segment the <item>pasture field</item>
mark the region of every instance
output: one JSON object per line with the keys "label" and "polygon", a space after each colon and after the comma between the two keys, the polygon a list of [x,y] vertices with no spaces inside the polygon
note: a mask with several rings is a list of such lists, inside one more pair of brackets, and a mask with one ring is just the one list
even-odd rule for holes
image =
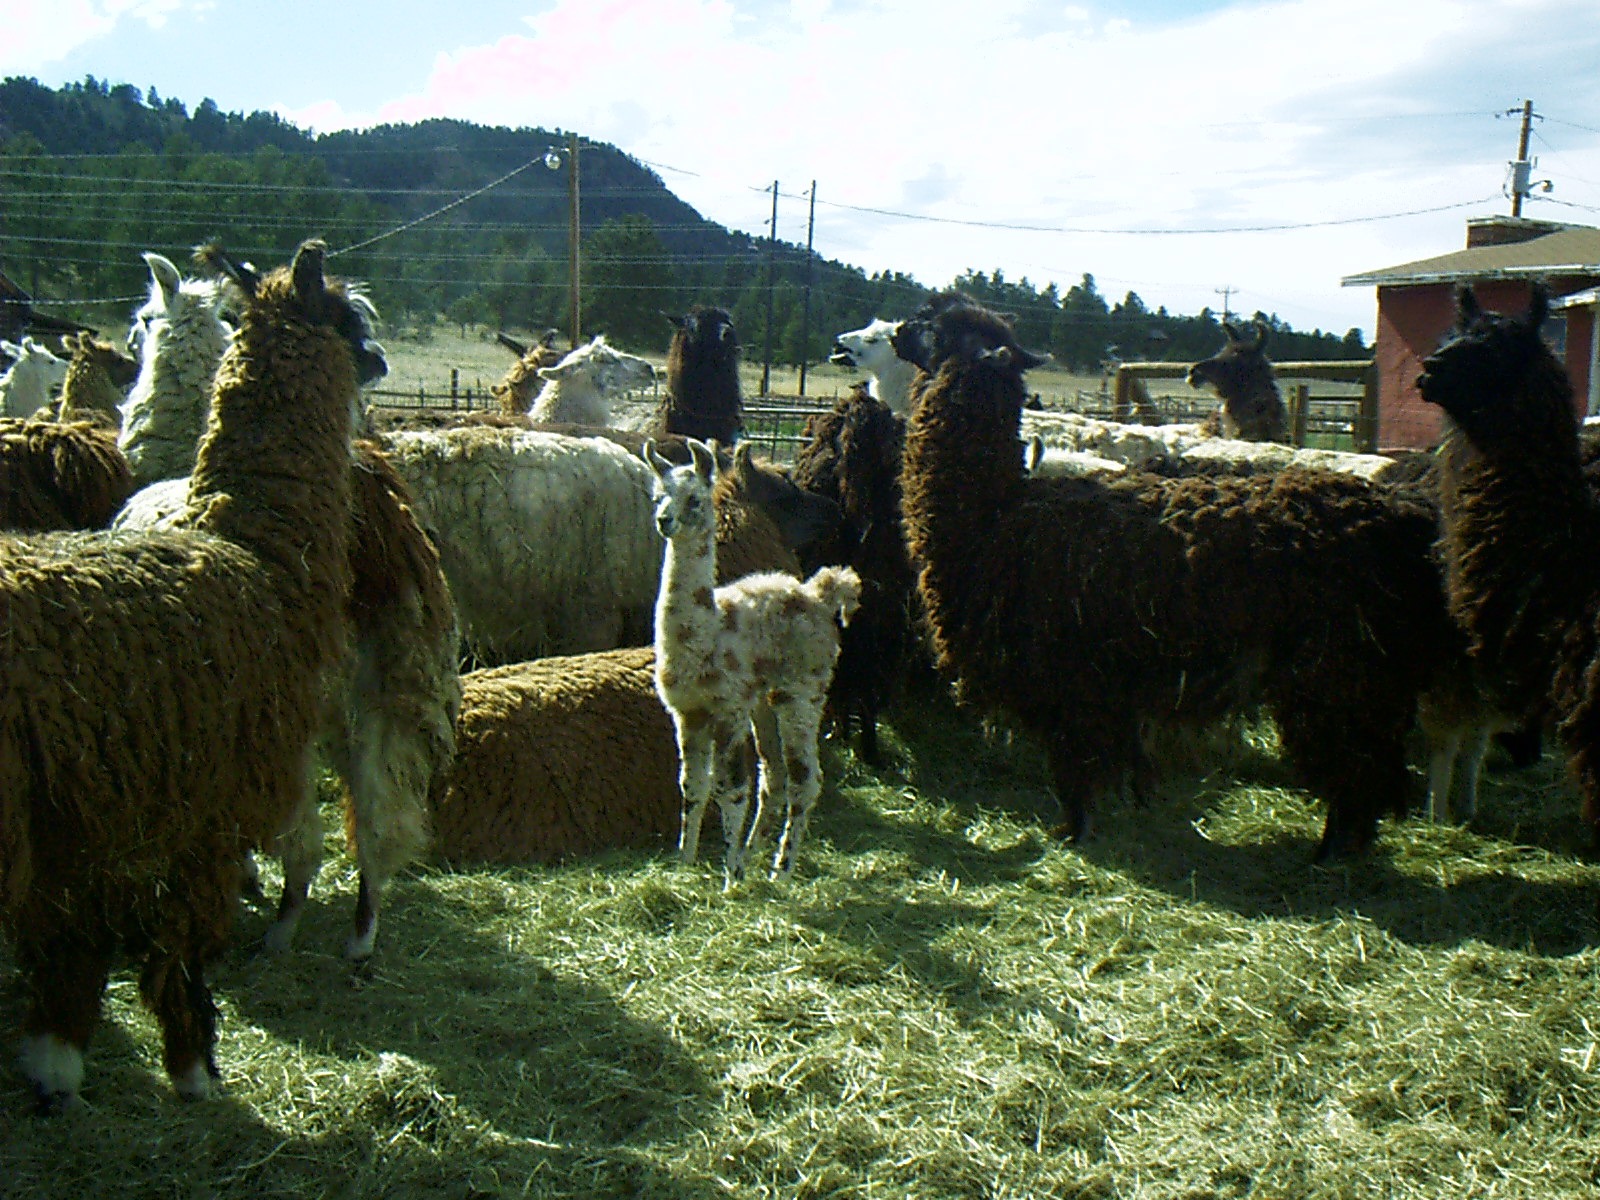
{"label": "pasture field", "polygon": [[[478,405],[487,404],[488,388],[501,379],[515,360],[510,352],[495,341],[493,330],[470,329],[463,335],[460,327],[441,323],[421,338],[413,330],[387,334],[381,338],[390,359],[390,371],[379,389],[414,394],[421,388],[431,395],[449,395],[451,368],[459,372],[459,389],[472,388]],[[1100,377],[1077,375],[1049,365],[1029,373],[1029,384],[1049,401],[1081,390],[1098,391]],[[845,393],[861,374],[824,363],[807,368],[807,396],[819,400],[830,400]],[[745,345],[740,376],[747,401],[760,395],[761,365],[759,345]],[[798,370],[774,366],[769,381],[769,391],[776,396],[798,395]],[[664,330],[659,352],[643,355],[664,372],[668,330]],[[1172,390],[1187,391],[1179,382]],[[532,337],[520,330],[516,336]],[[565,337],[557,344],[567,346]]]}
{"label": "pasture field", "polygon": [[[422,867],[392,887],[373,963],[355,971],[338,957],[353,900],[354,872],[327,810],[330,858],[293,952],[275,959],[254,949],[268,916],[246,911],[233,950],[215,971],[226,1096],[194,1106],[177,1102],[160,1072],[158,1039],[128,970],[116,975],[89,1059],[84,1109],[40,1120],[14,1070],[0,1074],[0,1196],[295,1197],[485,1200],[491,1197],[985,1198],[1385,1200],[1592,1197],[1600,1186],[1600,870],[1583,857],[1575,803],[1552,759],[1529,772],[1492,774],[1473,829],[1391,821],[1365,860],[1311,868],[1321,808],[1285,781],[1269,730],[1251,730],[1225,770],[1173,780],[1164,802],[1106,808],[1095,841],[1069,848],[1045,833],[1053,808],[1040,755],[989,736],[938,698],[905,703],[884,738],[888,766],[874,772],[836,745],[827,751],[828,784],[795,878],[722,892],[717,866],[678,867],[664,854],[618,854],[557,867],[451,873]],[[0,948],[0,1025],[15,1030],[22,1000]]]}

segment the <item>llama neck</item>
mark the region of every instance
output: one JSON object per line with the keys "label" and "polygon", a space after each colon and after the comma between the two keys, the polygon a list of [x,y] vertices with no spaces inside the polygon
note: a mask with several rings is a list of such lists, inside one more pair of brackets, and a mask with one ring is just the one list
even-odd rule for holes
{"label": "llama neck", "polygon": [[911,364],[897,357],[892,362],[870,376],[868,382],[870,395],[886,404],[896,415],[904,416],[909,413],[911,404],[911,388],[917,369]]}
{"label": "llama neck", "polygon": [[1548,696],[1551,680],[1570,648],[1562,644],[1574,635],[1593,635],[1594,614],[1600,606],[1600,568],[1592,549],[1600,540],[1600,511],[1574,454],[1522,447],[1519,454],[1484,457],[1467,445],[1460,433],[1450,433],[1442,460],[1445,513],[1443,543],[1452,608],[1481,654],[1486,655],[1493,673],[1510,681],[1519,703],[1536,705]]}
{"label": "llama neck", "polygon": [[663,655],[690,650],[704,640],[700,633],[711,626],[715,619],[714,587],[716,571],[714,529],[709,527],[704,530],[682,530],[667,540],[655,615],[656,646]]}
{"label": "llama neck", "polygon": [[259,320],[245,325],[218,368],[208,430],[202,438],[189,489],[189,520],[199,528],[239,544],[279,567],[298,587],[333,588],[341,598],[349,591],[348,543],[351,494],[351,421],[358,385],[349,351],[331,331],[303,327],[279,329]]}
{"label": "llama neck", "polygon": [[1288,437],[1288,413],[1275,380],[1269,377],[1238,397],[1224,398],[1225,431],[1241,440],[1258,441],[1285,441]]}
{"label": "llama neck", "polygon": [[984,539],[994,517],[1020,502],[1024,481],[1021,445],[1019,438],[1023,390],[1021,380],[984,369],[947,369],[921,389],[907,426],[901,481],[907,528],[914,558],[926,559],[930,541],[958,544]]}

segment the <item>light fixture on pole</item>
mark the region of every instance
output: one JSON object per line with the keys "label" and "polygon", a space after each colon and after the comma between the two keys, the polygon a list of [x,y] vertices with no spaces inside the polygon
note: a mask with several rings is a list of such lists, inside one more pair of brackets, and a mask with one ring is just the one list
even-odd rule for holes
{"label": "light fixture on pole", "polygon": [[[570,135],[566,156],[568,172],[569,218],[569,296],[571,349],[577,349],[581,335],[580,308],[580,251],[579,136],[575,133]],[[544,157],[544,165],[552,171],[560,170],[564,156],[555,148],[550,148]]]}

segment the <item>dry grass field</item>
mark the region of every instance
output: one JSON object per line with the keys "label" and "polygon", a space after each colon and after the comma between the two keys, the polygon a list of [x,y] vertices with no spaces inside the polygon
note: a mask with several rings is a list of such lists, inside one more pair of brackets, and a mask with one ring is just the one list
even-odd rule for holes
{"label": "dry grass field", "polygon": [[[177,1102],[160,1073],[158,1040],[127,970],[114,977],[80,1112],[40,1120],[15,1072],[0,1075],[0,1194],[11,1200],[45,1197],[309,1197],[478,1200],[490,1197],[828,1197],[1377,1200],[1592,1197],[1600,1185],[1600,870],[1583,857],[1574,801],[1554,764],[1493,776],[1473,829],[1392,822],[1364,861],[1309,867],[1321,810],[1283,779],[1269,730],[1252,730],[1222,771],[1173,781],[1167,801],[1105,812],[1099,838],[1080,849],[1054,843],[1044,831],[1052,805],[1039,755],[985,735],[941,700],[905,704],[885,737],[889,766],[872,772],[838,746],[826,758],[828,785],[796,877],[722,893],[718,869],[635,852],[556,867],[449,873],[423,867],[394,886],[373,963],[354,971],[338,957],[355,883],[328,809],[330,859],[295,951],[278,959],[257,952],[266,914],[243,915],[235,949],[214,972],[227,1096],[195,1106]],[[0,1024],[15,1030],[21,1001],[0,950]]]}

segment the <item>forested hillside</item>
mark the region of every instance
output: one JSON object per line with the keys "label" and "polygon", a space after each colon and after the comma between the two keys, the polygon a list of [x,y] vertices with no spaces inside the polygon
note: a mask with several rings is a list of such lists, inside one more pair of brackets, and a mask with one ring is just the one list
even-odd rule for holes
{"label": "forested hillside", "polygon": [[[259,262],[279,262],[304,236],[322,235],[337,253],[340,272],[369,281],[389,320],[421,325],[440,319],[517,329],[568,328],[569,132],[438,120],[314,136],[269,113],[223,113],[208,99],[191,110],[180,100],[92,79],[53,91],[26,77],[0,81],[0,269],[58,313],[91,322],[115,321],[148,278],[139,253],[153,248],[181,260],[191,245],[212,238]],[[660,349],[662,315],[701,301],[727,307],[754,351],[765,343],[770,298],[775,361],[819,361],[835,332],[908,312],[931,288],[952,283],[1017,316],[1026,342],[1047,347],[1073,370],[1094,369],[1114,347],[1120,356],[1186,359],[1208,355],[1222,342],[1214,313],[1181,316],[1147,308],[1135,293],[1110,303],[1087,273],[1065,292],[977,269],[950,280],[923,281],[807,255],[804,247],[727,230],[678,199],[649,167],[613,146],[584,141],[580,152],[582,325],[635,349]],[[1273,350],[1281,358],[1353,358],[1366,353],[1358,334],[1297,333],[1266,313],[1274,329]],[[808,275],[811,286],[809,339],[802,339]]]}

